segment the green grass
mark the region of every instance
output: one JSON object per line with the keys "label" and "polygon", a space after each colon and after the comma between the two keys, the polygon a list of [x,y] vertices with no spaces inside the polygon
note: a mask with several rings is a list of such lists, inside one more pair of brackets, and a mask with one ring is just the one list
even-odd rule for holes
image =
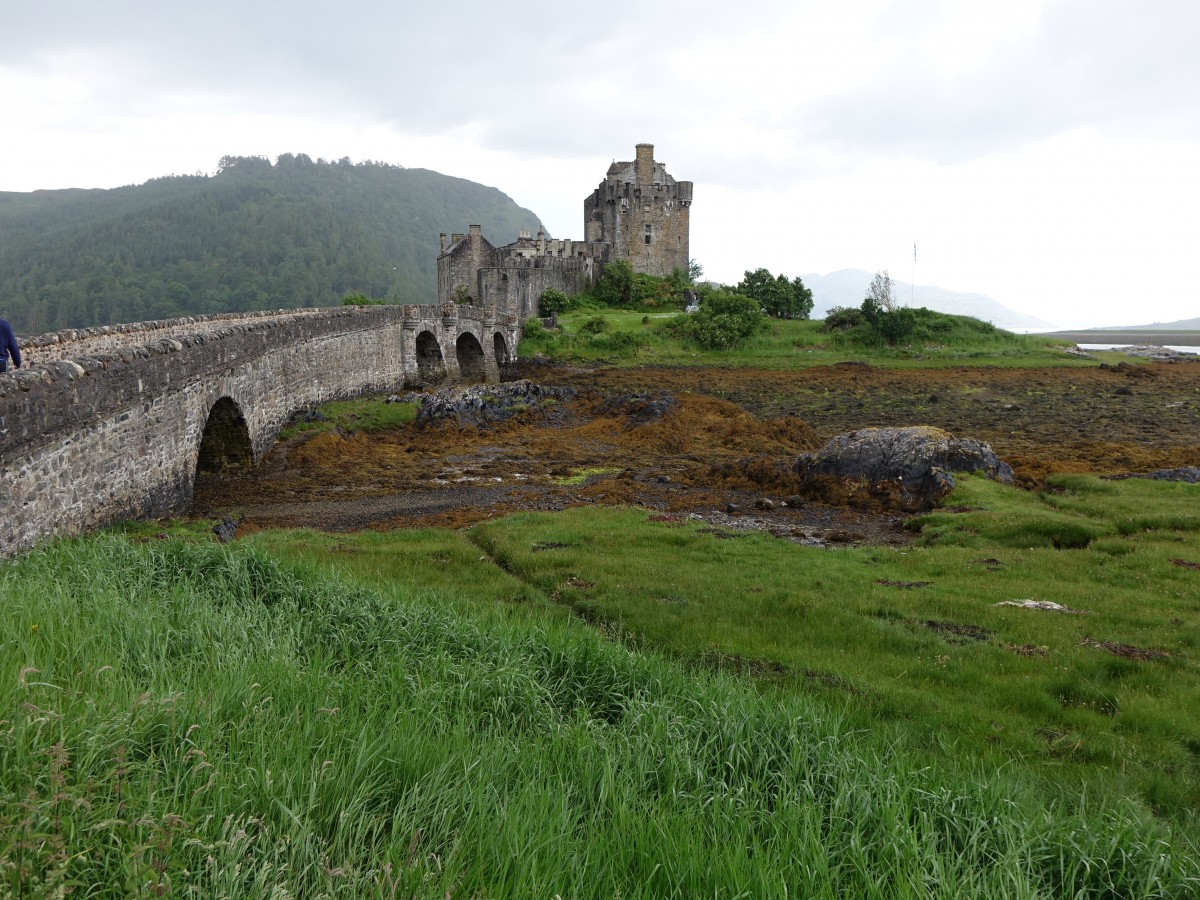
{"label": "green grass", "polygon": [[[519,352],[523,357],[539,352],[559,358],[574,360],[606,360],[617,364],[726,365],[788,370],[855,360],[892,368],[912,368],[982,364],[1004,367],[1094,365],[1094,363],[1061,352],[1070,343],[1039,335],[1017,335],[998,329],[989,332],[955,327],[933,339],[915,340],[897,348],[855,346],[844,335],[821,332],[822,321],[770,320],[770,329],[727,351],[705,351],[665,336],[657,327],[676,314],[589,309],[560,314],[561,334],[547,333],[522,342]],[[599,316],[609,323],[611,331],[593,336],[578,333],[583,324]],[[629,335],[630,344],[617,347],[613,335]]]}
{"label": "green grass", "polygon": [[325,417],[325,421],[300,422],[284,428],[279,439],[287,439],[303,433],[320,433],[338,428],[344,431],[373,431],[397,428],[412,422],[416,417],[419,406],[415,403],[390,403],[382,398],[366,398],[346,401],[335,401],[320,405],[316,411]]}
{"label": "green grass", "polygon": [[[1089,476],[1052,476],[1049,490],[1037,495],[976,478],[963,478],[943,510],[911,520],[919,541],[905,550],[874,548],[810,549],[754,533],[720,538],[693,524],[650,521],[643,511],[600,508],[513,516],[459,533],[429,532],[322,539],[380,548],[365,555],[383,560],[393,544],[399,580],[444,591],[455,587],[452,574],[405,549],[409,541],[442,547],[435,561],[458,560],[473,602],[539,611],[557,606],[629,642],[670,655],[686,665],[722,668],[751,675],[778,691],[799,691],[839,708],[858,727],[892,726],[909,746],[934,752],[941,765],[962,757],[1012,767],[1051,779],[1064,796],[1095,792],[1135,796],[1163,815],[1189,822],[1200,808],[1200,571],[1174,561],[1200,563],[1196,486],[1143,480],[1105,481]],[[313,552],[313,539],[281,533],[270,537],[272,550],[303,556]],[[1076,615],[995,605],[1025,599],[1050,601],[1087,613]],[[1095,645],[1104,643],[1164,652],[1157,659],[1126,659]],[[500,579],[495,589],[476,584],[490,570]],[[337,563],[354,565],[359,553],[343,553]],[[384,584],[389,572],[381,561],[375,572]]]}
{"label": "green grass", "polygon": [[[52,896],[67,889],[86,896],[362,897],[1033,896],[1190,897],[1200,888],[1195,845],[1132,803],[1107,796],[1055,804],[1023,772],[964,764],[933,767],[888,741],[888,729],[854,730],[843,716],[797,691],[759,691],[753,681],[632,650],[576,623],[528,613],[524,602],[496,604],[517,587],[564,575],[563,555],[584,553],[583,540],[604,539],[595,559],[618,547],[620,528],[631,527],[639,540],[660,529],[674,556],[720,545],[709,536],[639,524],[635,513],[616,513],[591,528],[572,518],[519,517],[504,550],[499,533],[444,536],[446,546],[496,545],[493,560],[514,579],[480,575],[459,594],[429,590],[431,532],[402,547],[361,535],[362,553],[344,552],[331,537],[310,561],[282,563],[261,548],[106,536],[58,543],[0,567],[0,886],[10,896]],[[281,552],[288,536],[266,535],[259,540]],[[382,587],[387,557],[397,566],[390,587]],[[317,538],[292,535],[297,551]],[[556,534],[537,551],[526,541]],[[402,568],[406,553],[428,560]]]}
{"label": "green grass", "polygon": [[[904,551],[877,549],[810,550],[756,534],[716,541],[689,528],[647,523],[638,511],[577,510],[556,517],[526,516],[474,528],[475,538],[515,574],[560,598],[590,620],[605,621],[683,659],[727,659],[730,666],[767,674],[784,685],[843,699],[864,724],[903,721],[915,744],[932,741],[948,758],[963,755],[1055,773],[1071,791],[1085,785],[1141,796],[1165,814],[1191,816],[1200,806],[1200,673],[1194,656],[1200,636],[1200,574],[1171,560],[1200,561],[1195,515],[1196,487],[1149,482],[1095,483],[1118,492],[1120,502],[1101,505],[1094,495],[1052,494],[1040,498],[978,479],[969,479],[949,503],[975,507],[977,511],[926,516],[923,542]],[[1083,643],[1084,638],[1167,652],[1163,659],[1125,660]],[[1043,599],[1090,612],[1080,616],[994,606],[1003,600]],[[1071,693],[1110,692],[1114,699],[1101,714]],[[1162,501],[1154,518],[1126,516],[1153,498]],[[531,550],[551,539],[566,546],[547,554]],[[1014,648],[1041,648],[1045,655],[1023,656]],[[1064,509],[1090,503],[1089,515]],[[987,635],[981,642],[952,629]]]}

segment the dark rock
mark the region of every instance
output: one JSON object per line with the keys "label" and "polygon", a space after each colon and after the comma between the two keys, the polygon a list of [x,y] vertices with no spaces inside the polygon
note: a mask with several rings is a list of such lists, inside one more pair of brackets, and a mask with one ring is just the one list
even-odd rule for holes
{"label": "dark rock", "polygon": [[1156,470],[1150,473],[1135,475],[1137,477],[1165,481],[1192,483],[1200,483],[1200,467],[1186,466],[1177,468]]}
{"label": "dark rock", "polygon": [[221,521],[213,528],[213,532],[221,542],[226,543],[232,542],[235,538],[239,522],[228,516],[222,516]]}
{"label": "dark rock", "polygon": [[739,504],[732,503],[728,503],[726,507],[726,513],[732,515],[737,515],[742,513],[743,509]]}
{"label": "dark rock", "polygon": [[997,457],[988,444],[971,439],[957,439],[947,432],[929,425],[901,428],[867,428],[834,437],[817,453],[800,455],[794,467],[806,495],[834,502],[860,502],[864,497],[873,504],[915,511],[929,508],[954,488],[953,472],[977,472],[1006,483],[1013,483],[1012,467]]}
{"label": "dark rock", "polygon": [[297,424],[329,421],[328,417],[316,410],[301,410],[292,415],[289,420],[289,424]]}
{"label": "dark rock", "polygon": [[452,420],[460,427],[470,426],[480,427],[501,422],[523,414],[540,414],[548,406],[560,401],[573,399],[577,393],[574,388],[545,386],[526,379],[497,385],[476,385],[463,389],[420,395],[422,404],[416,419],[417,426]]}
{"label": "dark rock", "polygon": [[803,497],[799,495],[790,495],[783,500],[783,505],[789,508],[799,508],[803,506],[805,501]]}
{"label": "dark rock", "polygon": [[774,510],[775,506],[774,502],[766,498],[761,498],[756,501],[754,505],[756,509],[765,510],[769,511]]}
{"label": "dark rock", "polygon": [[628,428],[636,428],[659,420],[676,406],[676,399],[669,394],[663,393],[652,397],[642,394],[624,395],[607,399],[600,405],[597,411],[602,415],[614,415],[621,414],[629,417]]}
{"label": "dark rock", "polygon": [[1134,392],[1133,392],[1131,388],[1127,386],[1121,386],[1114,391],[1114,395],[1127,396],[1132,396]]}
{"label": "dark rock", "polygon": [[656,482],[666,484],[671,483],[672,479],[669,475],[656,475]]}

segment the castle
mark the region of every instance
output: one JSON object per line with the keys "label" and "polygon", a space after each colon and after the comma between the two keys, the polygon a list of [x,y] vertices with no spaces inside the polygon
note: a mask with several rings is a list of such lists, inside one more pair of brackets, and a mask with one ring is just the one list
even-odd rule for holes
{"label": "castle", "polygon": [[694,185],[689,181],[676,181],[654,157],[653,144],[637,144],[635,160],[612,163],[603,181],[584,202],[584,240],[552,239],[540,231],[535,239],[526,231],[513,243],[497,248],[485,238],[479,225],[471,225],[467,234],[441,235],[441,250],[438,260],[438,303],[464,302],[518,316],[521,321],[537,314],[538,301],[548,288],[572,295],[591,289],[606,263],[626,259],[636,272],[666,277],[676,268],[686,272],[689,264],[689,215]]}

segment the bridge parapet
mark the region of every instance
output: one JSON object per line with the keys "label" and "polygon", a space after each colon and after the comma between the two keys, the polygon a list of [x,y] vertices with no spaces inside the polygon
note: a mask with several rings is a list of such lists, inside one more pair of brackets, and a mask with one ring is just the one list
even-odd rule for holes
{"label": "bridge parapet", "polygon": [[183,335],[206,334],[229,327],[263,320],[304,316],[321,316],[330,313],[330,308],[297,308],[299,309],[195,316],[77,329],[67,329],[21,339],[21,349],[27,365],[55,360],[70,359],[80,356],[88,356],[132,346],[151,345],[164,338],[176,338]]}
{"label": "bridge parapet", "polygon": [[[0,461],[54,440],[58,434],[76,429],[146,398],[176,390],[197,379],[222,372],[288,345],[317,340],[324,336],[374,329],[398,323],[404,314],[395,305],[302,310],[262,315],[207,317],[199,324],[190,318],[138,324],[152,326],[145,328],[128,327],[109,334],[94,328],[78,340],[43,341],[41,345],[72,355],[46,360],[32,353],[28,367],[0,374]],[[110,349],[99,349],[111,341],[125,341]],[[316,366],[329,361],[313,361]]]}
{"label": "bridge parapet", "polygon": [[201,450],[216,419],[242,433],[237,438],[248,460],[259,461],[294,411],[331,400],[391,391],[436,373],[497,379],[500,365],[512,360],[521,325],[517,317],[471,306],[442,307],[389,305],[295,310],[231,316],[197,317],[43,335],[21,343],[29,366],[0,375],[0,545],[0,559],[26,548],[52,533],[73,533],[122,518],[185,512],[189,508]]}

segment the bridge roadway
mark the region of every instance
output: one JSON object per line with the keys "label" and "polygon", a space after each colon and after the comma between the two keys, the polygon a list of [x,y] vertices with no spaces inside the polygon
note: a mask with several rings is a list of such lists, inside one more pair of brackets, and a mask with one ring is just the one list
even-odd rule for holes
{"label": "bridge roadway", "polygon": [[294,412],[326,402],[447,381],[498,381],[500,367],[514,358],[521,325],[517,317],[471,306],[355,306],[187,318],[53,333],[22,341],[23,369],[0,374],[0,559],[28,549],[50,536],[79,533],[117,520],[183,513],[189,509],[196,475],[258,464]]}

